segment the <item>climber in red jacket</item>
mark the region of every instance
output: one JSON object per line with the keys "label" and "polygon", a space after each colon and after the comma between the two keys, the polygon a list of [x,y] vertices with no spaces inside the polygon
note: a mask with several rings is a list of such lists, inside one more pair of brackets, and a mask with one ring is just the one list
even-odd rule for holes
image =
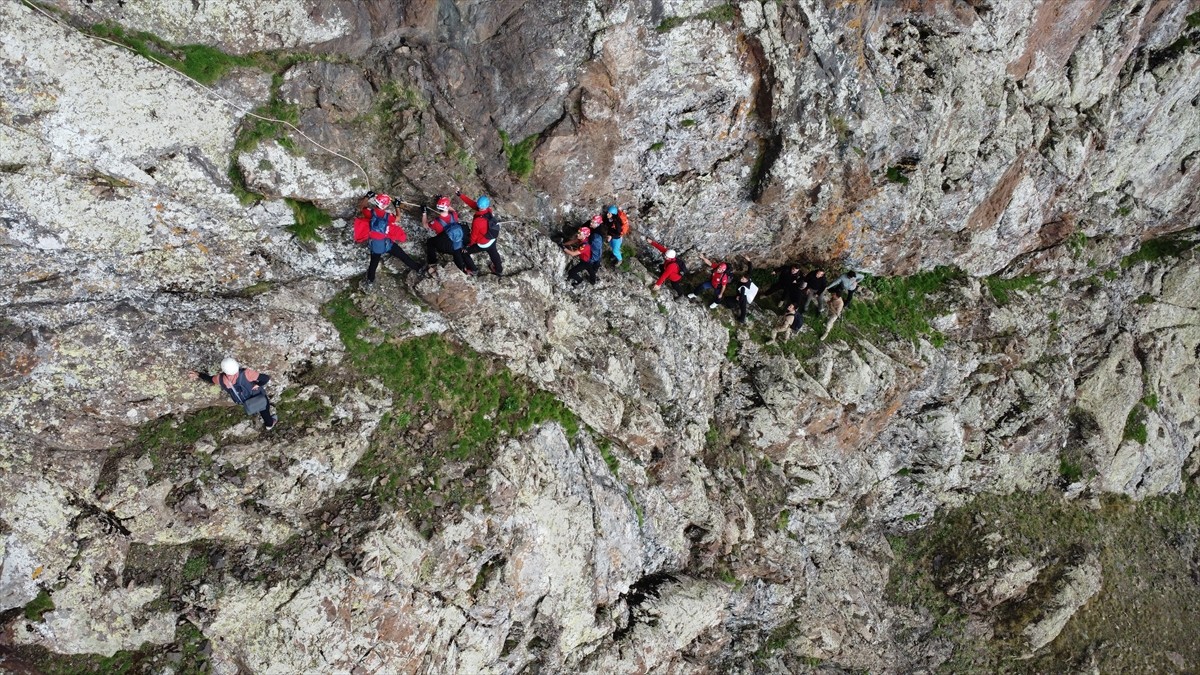
{"label": "climber in red jacket", "polygon": [[420,272],[423,268],[398,245],[406,240],[406,234],[399,224],[395,215],[390,209],[392,202],[391,198],[385,194],[369,193],[359,204],[361,214],[354,220],[354,238],[357,243],[367,243],[370,255],[370,259],[363,290],[369,291],[374,283],[377,268],[383,256],[389,254],[398,258],[412,270]]}
{"label": "climber in red jacket", "polygon": [[460,190],[456,190],[456,194],[467,206],[475,211],[469,235],[469,248],[465,251],[469,255],[483,251],[487,253],[490,259],[490,270],[498,276],[502,276],[502,262],[498,250],[497,240],[499,232],[499,225],[492,211],[490,198],[486,196],[480,196],[476,201],[463,194]]}
{"label": "climber in red jacket", "polygon": [[650,245],[664,255],[664,266],[663,271],[653,287],[654,292],[660,290],[664,283],[668,283],[678,298],[687,292],[682,286],[683,272],[675,250],[667,248],[654,240],[649,240]]}

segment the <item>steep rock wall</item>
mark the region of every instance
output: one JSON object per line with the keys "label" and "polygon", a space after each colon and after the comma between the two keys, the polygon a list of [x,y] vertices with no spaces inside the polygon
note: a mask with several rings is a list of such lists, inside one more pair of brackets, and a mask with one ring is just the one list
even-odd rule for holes
{"label": "steep rock wall", "polygon": [[[456,183],[497,194],[503,212],[528,221],[504,226],[510,277],[464,279],[448,266],[429,279],[382,277],[382,297],[353,297],[384,342],[439,332],[529,379],[566,403],[587,427],[573,438],[551,422],[496,441],[488,467],[453,479],[486,484],[486,499],[470,509],[450,503],[431,534],[407,505],[371,504],[379,482],[357,472],[398,410],[377,380],[342,382],[339,367],[352,357],[322,308],[365,263],[339,220],[312,243],[293,236],[284,195],[344,210],[356,190],[349,165],[288,132],[232,157],[241,110],[214,101],[176,72],[76,33],[14,1],[1,5],[0,196],[9,295],[0,337],[1,596],[6,646],[21,659],[139,649],[151,665],[179,644],[178,621],[201,631],[215,672],[515,672],[527,666],[588,672],[785,668],[797,657],[879,672],[935,667],[949,656],[927,616],[891,604],[883,592],[895,562],[885,535],[912,531],[981,493],[1056,490],[1079,502],[1114,492],[1138,500],[1183,490],[1197,474],[1199,305],[1194,254],[1117,266],[1140,236],[1195,225],[1196,53],[1171,46],[1195,7],[1056,2],[884,9],[870,5],[653,3],[649,9],[621,4],[417,3],[397,6],[285,5],[287,31],[234,30],[216,18],[175,29],[181,19],[123,5],[61,8],[239,51],[308,45],[354,63],[298,63],[282,74],[281,96],[300,105],[299,127],[415,197]],[[1001,303],[986,279],[959,278],[940,288],[928,312],[940,339],[852,332],[808,353],[765,347],[753,330],[721,325],[721,315],[647,291],[657,259],[645,256],[586,292],[567,290],[561,256],[535,219],[579,218],[611,195],[632,208],[637,228],[709,254],[743,252],[762,262],[800,255],[898,273],[953,262],[978,275],[1010,267],[1043,277]],[[181,376],[232,351],[306,404],[276,439],[219,409],[206,432],[163,457],[141,436],[149,421],[179,427],[218,399]],[[1106,573],[1084,557],[1052,603],[1054,621],[1020,623],[1036,650],[1061,629]],[[1052,562],[1029,558],[967,598],[1021,598]],[[508,174],[498,129],[514,143],[537,134],[528,184]],[[232,159],[265,198],[243,207],[225,171]],[[56,608],[33,620],[19,611],[45,591]],[[353,9],[372,18],[352,29],[324,17]],[[219,85],[226,93],[258,77],[240,72]],[[435,493],[442,475],[416,467]],[[269,98],[250,84],[242,104]]]}

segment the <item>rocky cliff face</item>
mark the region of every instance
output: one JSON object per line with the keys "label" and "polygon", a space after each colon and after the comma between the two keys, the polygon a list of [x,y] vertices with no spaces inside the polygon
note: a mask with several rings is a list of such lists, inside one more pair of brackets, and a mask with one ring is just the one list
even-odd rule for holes
{"label": "rocky cliff face", "polygon": [[[98,1],[0,5],[0,203],[6,297],[0,327],[0,663],[13,672],[65,669],[194,672],[802,672],[1033,669],[1193,670],[1200,663],[1195,638],[1200,400],[1200,270],[1195,261],[1200,116],[1197,2],[740,3],[298,2],[152,6]],[[876,273],[824,343],[809,331],[783,346],[765,343],[774,311],[755,307],[747,324],[648,288],[657,270],[648,233],[695,257],[743,255],[760,266],[791,259]],[[368,186],[417,202],[455,187],[492,194],[504,219],[505,276],[384,274],[373,296],[352,290],[365,262],[343,219]],[[549,233],[615,199],[634,216],[636,260],[573,290]],[[182,375],[231,354],[268,373],[283,425],[269,434]],[[414,255],[426,237],[410,212],[404,220]]]}

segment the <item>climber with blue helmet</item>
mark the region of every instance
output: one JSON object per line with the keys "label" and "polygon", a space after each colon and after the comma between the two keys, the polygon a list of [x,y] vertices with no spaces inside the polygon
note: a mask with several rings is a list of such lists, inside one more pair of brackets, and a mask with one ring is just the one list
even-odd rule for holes
{"label": "climber with blue helmet", "polygon": [[499,224],[491,208],[491,199],[486,196],[480,196],[476,201],[456,189],[456,194],[467,206],[475,211],[470,230],[469,241],[469,246],[465,252],[469,255],[480,252],[486,252],[490,259],[490,267],[492,272],[498,276],[502,276],[502,262],[498,250],[497,239],[499,232]]}
{"label": "climber with blue helmet", "polygon": [[627,215],[615,205],[608,205],[604,211],[602,228],[605,240],[610,246],[617,265],[622,264],[623,258],[621,249],[624,237],[628,234],[630,228]]}

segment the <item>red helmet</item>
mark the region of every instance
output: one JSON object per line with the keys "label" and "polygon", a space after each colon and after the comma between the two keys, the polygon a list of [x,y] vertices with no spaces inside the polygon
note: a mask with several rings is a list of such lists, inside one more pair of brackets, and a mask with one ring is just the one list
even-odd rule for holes
{"label": "red helmet", "polygon": [[723,263],[719,263],[716,269],[718,273],[724,273],[727,269],[727,264],[722,262]]}
{"label": "red helmet", "polygon": [[593,225],[598,226],[602,224],[603,220],[601,215],[597,214],[592,217],[591,221]]}
{"label": "red helmet", "polygon": [[383,194],[377,194],[373,200],[379,207],[379,208],[386,209],[390,206],[391,202],[390,196]]}
{"label": "red helmet", "polygon": [[449,211],[451,207],[451,202],[449,198],[443,196],[438,199],[436,203],[436,210],[440,212],[445,213]]}
{"label": "red helmet", "polygon": [[583,238],[589,237],[591,233],[591,228],[584,226],[579,229],[579,236]]}

